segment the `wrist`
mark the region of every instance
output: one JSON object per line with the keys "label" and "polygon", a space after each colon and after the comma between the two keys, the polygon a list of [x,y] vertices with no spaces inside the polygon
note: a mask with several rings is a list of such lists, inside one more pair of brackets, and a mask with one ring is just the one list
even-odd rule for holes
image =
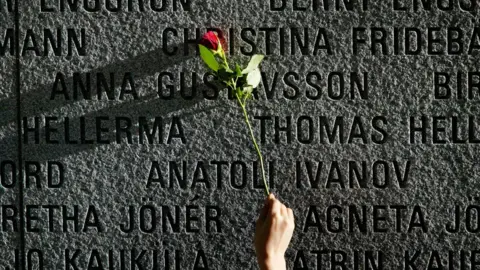
{"label": "wrist", "polygon": [[276,257],[272,257],[266,258],[260,261],[259,260],[260,269],[263,270],[286,270],[286,262],[284,257],[282,256],[278,256]]}

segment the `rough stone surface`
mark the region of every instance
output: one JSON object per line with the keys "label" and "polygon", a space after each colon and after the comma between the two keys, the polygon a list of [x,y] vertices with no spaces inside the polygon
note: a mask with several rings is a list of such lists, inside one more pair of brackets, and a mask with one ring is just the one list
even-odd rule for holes
{"label": "rough stone surface", "polygon": [[[352,27],[415,27],[419,28],[457,26],[467,31],[478,25],[478,12],[445,11],[393,12],[392,1],[372,0],[367,11],[269,11],[269,1],[192,1],[192,11],[140,12],[69,12],[41,13],[39,1],[32,3],[20,1],[20,37],[30,28],[41,38],[43,29],[85,28],[87,35],[87,55],[37,57],[30,52],[20,57],[21,117],[59,117],[55,127],[62,128],[65,116],[72,122],[71,134],[79,134],[81,118],[110,117],[148,118],[163,117],[169,128],[172,117],[181,117],[187,141],[150,145],[128,144],[124,137],[121,144],[66,145],[61,130],[57,135],[59,145],[23,143],[23,161],[60,162],[65,166],[65,184],[59,189],[24,187],[23,205],[64,205],[70,215],[78,205],[80,221],[78,233],[69,222],[68,231],[63,233],[61,211],[57,209],[53,232],[48,229],[48,212],[40,208],[35,212],[40,218],[34,223],[42,232],[27,232],[22,240],[17,231],[1,233],[0,267],[13,266],[13,251],[23,241],[26,250],[40,249],[44,254],[44,269],[65,269],[65,250],[81,250],[77,263],[79,269],[87,269],[93,250],[98,250],[105,270],[109,249],[117,256],[121,250],[132,251],[159,250],[159,269],[164,269],[163,251],[169,250],[171,260],[175,249],[181,252],[180,269],[193,269],[196,251],[204,249],[210,269],[257,269],[252,241],[255,220],[264,199],[263,189],[253,188],[252,165],[257,158],[252,148],[240,109],[223,91],[217,100],[198,99],[184,100],[178,93],[180,72],[203,74],[207,70],[195,54],[167,56],[162,51],[162,31],[169,26],[179,30],[179,36],[169,42],[183,47],[183,29],[214,27],[222,29],[236,28],[235,37],[239,42],[241,28],[309,28],[313,37],[319,27],[326,27],[333,52],[331,56],[322,51],[317,55],[280,55],[277,48],[263,63],[262,70],[270,83],[276,71],[281,75],[293,70],[301,75],[300,92],[306,92],[305,74],[315,70],[324,76],[331,72],[369,72],[369,100],[330,100],[324,93],[318,101],[309,100],[303,95],[295,101],[283,98],[283,91],[292,91],[279,79],[275,99],[265,99],[265,84],[258,89],[260,99],[249,104],[250,114],[297,118],[305,114],[314,118],[344,116],[349,128],[356,114],[364,119],[368,135],[372,129],[367,123],[377,115],[387,118],[388,141],[383,144],[365,143],[339,144],[321,144],[317,135],[313,144],[287,143],[283,135],[279,144],[274,142],[273,127],[267,127],[267,141],[260,144],[267,161],[275,161],[273,192],[296,213],[296,229],[287,258],[289,269],[293,269],[295,257],[303,250],[307,261],[297,261],[296,269],[356,269],[352,265],[354,251],[382,251],[385,255],[384,269],[404,269],[404,251],[423,250],[416,264],[419,269],[427,269],[430,251],[437,250],[446,266],[449,251],[456,252],[454,266],[459,267],[458,250],[476,250],[480,245],[478,233],[447,233],[444,226],[452,220],[454,206],[478,205],[479,147],[474,144],[409,144],[409,116],[456,115],[465,119],[470,115],[479,116],[478,100],[433,100],[433,72],[477,71],[479,56],[373,55],[365,48],[360,55],[352,55]],[[328,166],[323,166],[320,189],[296,186],[296,161],[338,161],[348,180],[348,160],[373,162],[379,160],[411,162],[408,187],[400,188],[394,182],[385,189],[325,187]],[[129,96],[124,100],[66,100],[60,97],[49,100],[57,72],[63,73],[70,88],[75,71],[82,74],[115,73],[115,89],[121,89],[123,73],[133,73],[139,99],[135,100]],[[15,57],[9,55],[0,57],[0,160],[18,160],[17,141],[15,79]],[[198,185],[194,188],[146,186],[152,161],[158,161],[165,174],[170,161],[186,161],[189,185],[199,161],[204,161],[212,185]],[[138,209],[143,205],[157,206],[157,228],[152,234],[139,231],[124,233],[118,228],[127,222],[128,206]],[[204,215],[206,206],[218,206],[221,211],[221,232],[206,232],[205,220],[200,218],[200,233],[186,233],[186,205],[200,206],[199,215]],[[326,208],[334,204],[343,208],[344,229],[341,233],[321,232],[313,228],[304,231],[310,204],[317,207],[322,228],[326,228]],[[248,182],[245,188],[235,188],[226,181],[218,188],[215,168],[210,161],[246,162],[248,170]],[[394,210],[385,210],[381,214],[390,213],[382,226],[389,228],[387,233],[373,232],[372,205],[405,205],[409,210],[402,213],[401,232],[396,232]],[[348,205],[367,206],[368,232],[348,231]],[[163,100],[157,96],[158,75],[166,70],[175,74],[175,99]],[[348,253],[347,268],[334,268],[324,254],[321,268],[313,254],[315,250],[340,250]],[[161,206],[180,206],[180,232],[162,231],[163,221]],[[407,231],[414,204],[420,206],[425,215],[429,232]],[[82,230],[89,205],[97,209],[102,231]],[[19,205],[18,187],[1,190],[1,205]],[[14,25],[13,14],[0,9],[0,33]],[[240,54],[238,42],[234,57],[240,61],[248,61],[248,56]],[[256,135],[260,135],[260,121],[253,121]],[[307,172],[304,167],[300,177],[306,184]],[[224,169],[222,179],[231,179],[230,172]],[[152,269],[152,261],[145,259],[143,265]],[[87,135],[94,136],[91,121]],[[259,43],[258,52],[265,53],[265,47]],[[120,269],[120,260],[115,259],[115,269]],[[41,137],[46,138],[43,121]],[[112,121],[104,126],[113,129]],[[257,41],[265,37],[258,32]],[[475,220],[480,213],[472,211]],[[93,84],[92,93],[99,90]],[[39,264],[33,261],[34,270]],[[341,216],[333,210],[334,217]]]}
{"label": "rough stone surface", "polygon": [[[17,177],[12,177],[12,172],[15,173],[15,167],[10,166],[15,163],[3,161],[11,161],[15,162],[17,159],[17,151],[18,145],[16,140],[7,140],[6,138],[12,136],[14,139],[16,135],[15,116],[15,103],[12,102],[1,107],[2,116],[0,122],[0,152],[1,162],[6,163],[4,178],[2,174],[2,182],[11,187],[13,183],[13,188],[0,188],[0,198],[1,204],[7,206],[5,209],[9,209],[6,214],[11,215],[13,214],[11,210],[13,206],[18,205],[19,199],[17,186],[14,181],[18,181]],[[15,75],[14,70],[15,58],[11,56],[0,57],[0,78],[1,82],[0,89],[0,100],[5,100],[14,98],[15,94]],[[2,247],[9,247],[0,249],[0,265],[13,265],[14,258],[12,250],[18,248],[19,238],[18,233],[13,233],[11,226],[9,230],[1,233],[0,239]],[[4,32],[7,28],[13,28],[14,24],[14,19],[13,15],[4,16],[3,9],[0,19],[0,32]]]}

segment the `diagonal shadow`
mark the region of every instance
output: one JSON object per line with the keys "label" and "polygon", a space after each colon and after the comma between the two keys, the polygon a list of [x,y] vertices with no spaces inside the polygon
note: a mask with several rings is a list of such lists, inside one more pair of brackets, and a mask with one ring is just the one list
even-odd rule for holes
{"label": "diagonal shadow", "polygon": [[[196,99],[188,100],[182,99],[179,94],[175,93],[176,98],[169,100],[160,100],[155,93],[149,95],[143,96],[138,99],[126,101],[103,109],[70,119],[73,123],[77,123],[81,117],[92,118],[100,116],[122,116],[132,118],[142,116],[150,119],[156,116],[161,117],[179,110],[186,110],[204,99],[199,95],[195,95]],[[137,76],[148,76],[188,59],[193,56],[170,57],[157,57],[159,50],[155,50],[131,59],[99,68],[92,71],[106,73],[135,69]],[[91,151],[102,144],[82,145],[41,145],[29,144],[23,146],[25,160],[39,161],[58,160],[64,157],[84,151]],[[76,101],[52,101],[45,98],[49,93],[52,84],[42,86],[39,90],[28,93],[22,95],[22,105],[26,110],[22,111],[22,116],[29,117],[43,115],[47,112],[59,107],[74,103]],[[0,101],[1,114],[0,121],[0,127],[15,121],[16,115],[16,98]],[[7,157],[18,150],[18,136],[16,132],[12,132],[0,141],[0,157]],[[196,86],[196,92],[215,91],[203,84]],[[15,191],[15,205],[20,205],[21,198],[17,187]],[[70,132],[77,135],[80,131],[78,125],[74,125]],[[22,241],[17,233],[13,242],[19,246]],[[191,86],[186,92],[190,94],[195,86]],[[115,88],[123,82],[115,81]],[[45,128],[41,128],[40,134],[45,134]],[[72,84],[72,78],[68,78],[68,83]],[[98,89],[92,88],[92,94]],[[183,118],[187,114],[181,114]]]}
{"label": "diagonal shadow", "polygon": [[[177,110],[190,108],[203,99],[198,94],[193,100],[184,100],[176,93],[176,99],[166,100],[160,100],[155,94],[147,95],[135,100],[125,102],[97,111],[89,113],[83,116],[74,117],[70,120],[77,123],[81,117],[116,116],[123,116],[127,117],[144,116],[148,119],[157,116],[161,117]],[[169,57],[162,55],[160,48],[127,60],[101,67],[93,70],[88,73],[121,73],[127,71],[134,71],[136,77],[145,77],[192,58],[194,55]],[[73,100],[48,100],[53,83],[40,86],[37,90],[21,95],[22,111],[22,116],[28,118],[34,116],[43,115],[47,112],[77,102]],[[25,160],[45,161],[54,160],[83,151],[91,151],[101,144],[83,145],[29,145],[23,146]],[[0,128],[14,122],[16,118],[16,97],[0,101]],[[5,157],[17,152],[18,148],[18,136],[15,131],[0,140],[0,157]],[[19,205],[23,199],[16,187],[15,191],[16,197],[15,205]],[[116,88],[122,84],[122,78],[120,77],[111,84]],[[22,242],[20,234],[16,234],[14,241],[20,247]],[[206,85],[196,85],[198,91],[208,91]],[[66,79],[67,87],[71,88],[73,77]],[[70,131],[75,134],[79,132],[79,126],[74,126]],[[98,90],[94,85],[91,90],[94,96]],[[45,128],[41,128],[40,134],[45,134]],[[87,72],[80,74],[84,79]]]}
{"label": "diagonal shadow", "polygon": [[[108,83],[110,83],[109,73],[114,73],[118,74],[115,78],[112,87],[116,88],[121,86],[123,82],[123,76],[118,76],[127,72],[132,72],[136,79],[152,75],[167,68],[197,56],[193,53],[186,55],[179,55],[169,56],[164,54],[161,48],[137,56],[133,58],[103,66],[80,74],[82,81],[86,81],[87,76],[99,73],[105,74]],[[54,82],[42,85],[37,89],[21,95],[22,113],[22,117],[28,117],[42,114],[56,108],[68,105],[76,102],[76,100],[66,100],[62,97],[54,100],[50,100],[51,93]],[[16,97],[0,100],[0,128],[16,120]],[[196,45],[192,44],[178,43],[171,46],[189,46],[188,51],[192,52],[196,52]],[[72,89],[74,76],[65,78],[65,82],[67,89]],[[92,82],[91,89],[92,98],[96,96],[98,92],[97,84]]]}
{"label": "diagonal shadow", "polygon": [[[104,133],[103,138],[110,140],[110,144],[117,144],[115,130],[116,128],[115,117],[123,117],[131,119],[132,123],[131,128],[133,145],[142,146],[138,142],[139,138],[138,125],[138,117],[146,117],[150,131],[153,129],[153,121],[155,117],[161,117],[165,123],[162,127],[169,126],[171,117],[164,117],[169,114],[181,110],[187,110],[205,99],[199,95],[190,100],[186,100],[179,97],[181,95],[174,95],[180,98],[167,100],[160,100],[155,93],[132,101],[120,103],[120,104],[86,114],[74,117],[69,117],[69,131],[71,140],[79,141],[81,130],[80,124],[81,118],[85,118],[87,123],[86,138],[95,140],[95,134],[91,129],[95,127],[94,118],[99,117],[108,117],[109,120],[103,122],[102,127],[110,131]],[[57,128],[58,132],[51,138],[58,140],[59,144],[46,144],[44,139],[46,130],[45,127],[39,129],[40,138],[41,144],[35,144],[34,132],[30,132],[26,135],[22,135],[22,142],[28,135],[28,144],[24,144],[24,155],[26,160],[42,161],[55,160],[84,151],[89,151],[105,144],[65,144],[64,127],[65,122],[63,116],[54,115],[59,118],[52,127]],[[0,156],[17,151],[17,135],[13,133],[13,136],[7,137],[0,141]],[[203,84],[196,86],[198,91],[214,91]],[[187,116],[192,114],[199,113],[199,111],[195,111],[179,115],[182,120]],[[164,144],[167,139],[159,140],[156,134],[154,144]],[[127,145],[126,136],[122,132],[121,144]],[[200,111],[208,110],[215,107],[209,107]],[[29,123],[29,127],[33,127],[33,121]],[[122,121],[122,128],[126,124]],[[144,144],[148,145],[146,138]],[[169,133],[164,131],[163,134]]]}
{"label": "diagonal shadow", "polygon": [[[137,99],[125,101],[98,111],[75,117],[68,118],[72,127],[69,131],[73,136],[80,133],[79,121],[83,118],[89,119],[101,116],[106,116],[112,119],[116,117],[131,117],[133,124],[139,116],[144,116],[148,121],[155,117],[162,117],[177,110],[190,108],[204,99],[199,93],[206,91],[210,97],[223,88],[216,84],[216,89],[212,89],[203,83],[187,87],[186,93],[192,93],[194,86],[197,93],[192,100],[181,99],[180,94],[175,93],[174,99],[166,100],[159,99],[156,93],[142,96]],[[180,56],[161,56],[161,49],[157,49],[134,58],[105,66],[82,74],[83,77],[88,73],[97,73],[124,72],[130,70],[135,71],[136,77],[147,76],[194,57],[194,55]],[[103,144],[80,144],[76,145],[56,144],[33,144],[33,137],[30,133],[29,143],[24,145],[24,156],[29,160],[41,161],[52,160],[80,152],[94,149]],[[36,116],[44,115],[53,109],[75,103],[75,100],[65,100],[57,101],[48,99],[53,83],[41,86],[38,91],[22,94],[22,117],[32,118]],[[0,142],[0,156],[6,156],[17,151],[17,134],[12,134],[3,138]],[[9,123],[15,119],[15,108],[3,111],[0,120],[0,127]],[[0,100],[0,106],[15,106],[15,99]],[[55,114],[59,118],[55,125],[57,127],[63,127],[63,120],[61,115]],[[121,86],[123,78],[119,78],[115,83],[115,87]],[[92,96],[97,92],[96,86],[92,84]],[[73,76],[66,80],[67,84],[73,84]],[[46,133],[44,126],[40,131],[41,136]],[[103,126],[113,131],[116,126]],[[57,136],[61,144],[62,137],[60,132]],[[107,121],[106,125],[110,123],[115,121]],[[136,127],[131,127],[133,132]],[[29,122],[29,128],[33,124]],[[150,123],[150,128],[154,126]]]}

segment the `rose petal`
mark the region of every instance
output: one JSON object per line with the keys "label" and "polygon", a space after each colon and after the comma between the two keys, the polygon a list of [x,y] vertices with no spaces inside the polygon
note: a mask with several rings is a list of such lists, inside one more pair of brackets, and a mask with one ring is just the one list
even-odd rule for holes
{"label": "rose petal", "polygon": [[202,37],[199,43],[207,48],[215,51],[218,49],[219,39],[216,33],[212,31],[209,31]]}

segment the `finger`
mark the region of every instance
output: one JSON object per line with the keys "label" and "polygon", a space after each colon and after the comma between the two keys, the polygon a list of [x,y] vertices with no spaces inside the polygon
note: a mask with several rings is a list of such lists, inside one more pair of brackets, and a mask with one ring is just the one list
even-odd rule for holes
{"label": "finger", "polygon": [[283,203],[281,206],[281,212],[282,216],[286,218],[288,217],[288,213],[287,208]]}
{"label": "finger", "polygon": [[273,204],[273,203],[276,199],[274,195],[275,194],[269,194],[269,195],[266,199],[266,204],[267,202],[270,208]]}
{"label": "finger", "polygon": [[270,200],[267,198],[264,203],[263,209],[262,207],[259,217],[259,220],[265,220],[266,217],[268,213],[270,206]]}
{"label": "finger", "polygon": [[264,205],[264,206],[261,211],[259,218],[259,220],[265,220],[267,216],[275,198],[273,194],[270,194],[266,199]]}
{"label": "finger", "polygon": [[288,217],[293,221],[294,221],[294,217],[293,210],[290,208],[287,209],[288,213]]}
{"label": "finger", "polygon": [[274,199],[270,209],[269,215],[270,214],[271,216],[276,215],[280,215],[281,213],[281,207],[282,205],[279,200],[275,199]]}

